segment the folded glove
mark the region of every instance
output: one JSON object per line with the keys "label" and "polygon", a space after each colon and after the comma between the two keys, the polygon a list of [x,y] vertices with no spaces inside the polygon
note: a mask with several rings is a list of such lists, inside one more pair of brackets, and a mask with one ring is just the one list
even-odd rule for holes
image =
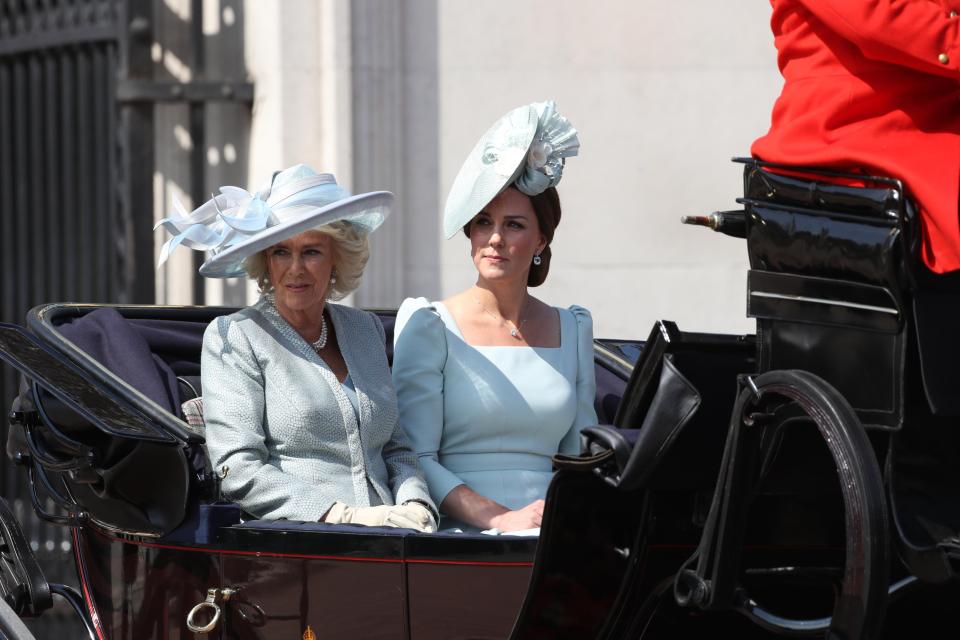
{"label": "folded glove", "polygon": [[415,503],[409,503],[405,505],[384,505],[368,507],[352,507],[340,502],[335,502],[323,520],[329,523],[358,524],[358,525],[409,528],[427,532],[431,532],[435,530],[433,519],[428,509],[422,505]]}

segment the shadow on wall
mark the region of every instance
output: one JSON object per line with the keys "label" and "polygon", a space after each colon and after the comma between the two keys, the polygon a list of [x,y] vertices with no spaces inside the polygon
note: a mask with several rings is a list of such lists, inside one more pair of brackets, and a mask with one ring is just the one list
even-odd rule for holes
{"label": "shadow on wall", "polygon": [[[195,50],[191,35],[192,23],[190,0],[165,0],[154,3],[155,43],[152,50],[155,81],[201,81],[245,82],[249,80],[244,61],[244,17],[242,0],[220,0],[216,2],[203,2],[203,33],[201,51]],[[221,185],[248,187],[248,161],[251,120],[251,105],[238,101],[210,101],[203,105],[202,132],[203,192],[206,199]],[[176,198],[189,211],[195,203],[191,202],[191,154],[196,144],[190,132],[190,105],[183,103],[157,104],[155,116],[156,162],[154,197],[156,216],[168,216]],[[197,268],[202,260],[202,253],[182,250],[176,253],[158,275],[157,302],[164,303],[192,301],[189,294]],[[230,306],[246,305],[246,280],[229,278],[213,286],[222,286],[223,304]],[[155,241],[157,248],[167,238],[157,231]],[[215,297],[207,303],[220,303]]]}
{"label": "shadow on wall", "polygon": [[389,189],[398,197],[391,219],[371,237],[372,253],[361,287],[354,298],[359,307],[396,307],[407,296],[425,296],[433,300],[440,295],[439,248],[441,202],[439,198],[439,67],[438,0],[419,0],[387,4],[374,0],[356,0],[351,3],[353,155],[354,191]]}

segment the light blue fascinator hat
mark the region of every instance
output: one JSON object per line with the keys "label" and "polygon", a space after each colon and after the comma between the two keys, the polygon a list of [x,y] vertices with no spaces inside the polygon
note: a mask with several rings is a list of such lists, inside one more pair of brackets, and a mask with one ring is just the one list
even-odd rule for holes
{"label": "light blue fascinator hat", "polygon": [[470,153],[456,177],[448,195],[444,210],[444,235],[450,239],[502,191],[511,185],[529,196],[537,195],[560,182],[566,157],[577,156],[580,144],[577,132],[567,120],[559,114],[553,100],[517,107],[498,120],[483,136]]}
{"label": "light blue fascinator hat", "polygon": [[198,270],[201,275],[212,278],[226,278],[244,276],[243,262],[248,257],[270,246],[300,233],[338,221],[347,221],[364,232],[371,232],[381,225],[389,214],[394,195],[386,190],[353,195],[338,185],[333,174],[319,174],[306,165],[298,164],[275,174],[271,181],[259,191],[252,193],[238,187],[224,186],[209,200],[188,214],[177,201],[173,215],[158,222],[154,229],[162,227],[172,236],[162,247],[158,267],[164,263],[175,248],[182,245],[194,250],[209,252],[208,258]]}

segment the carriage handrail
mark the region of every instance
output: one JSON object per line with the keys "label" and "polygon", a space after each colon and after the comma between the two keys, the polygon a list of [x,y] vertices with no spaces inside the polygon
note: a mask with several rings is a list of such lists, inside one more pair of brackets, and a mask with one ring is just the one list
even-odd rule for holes
{"label": "carriage handrail", "polygon": [[756,158],[735,156],[731,160],[736,163],[756,166],[760,168],[770,168],[795,173],[872,182],[894,186],[902,195],[905,191],[902,180],[886,176],[876,176],[868,174],[846,172],[829,169],[764,161]]}

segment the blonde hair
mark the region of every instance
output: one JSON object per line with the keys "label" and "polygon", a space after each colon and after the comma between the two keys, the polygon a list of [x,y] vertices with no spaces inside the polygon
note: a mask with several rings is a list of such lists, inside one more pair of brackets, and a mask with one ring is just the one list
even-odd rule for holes
{"label": "blonde hair", "polygon": [[[358,287],[370,253],[368,235],[349,222],[341,220],[312,229],[329,236],[332,240],[335,282],[327,287],[326,298],[330,300],[340,300]],[[267,263],[269,247],[245,259],[243,265],[248,277],[256,282],[261,293],[269,293],[273,291],[273,284],[269,282]]]}

